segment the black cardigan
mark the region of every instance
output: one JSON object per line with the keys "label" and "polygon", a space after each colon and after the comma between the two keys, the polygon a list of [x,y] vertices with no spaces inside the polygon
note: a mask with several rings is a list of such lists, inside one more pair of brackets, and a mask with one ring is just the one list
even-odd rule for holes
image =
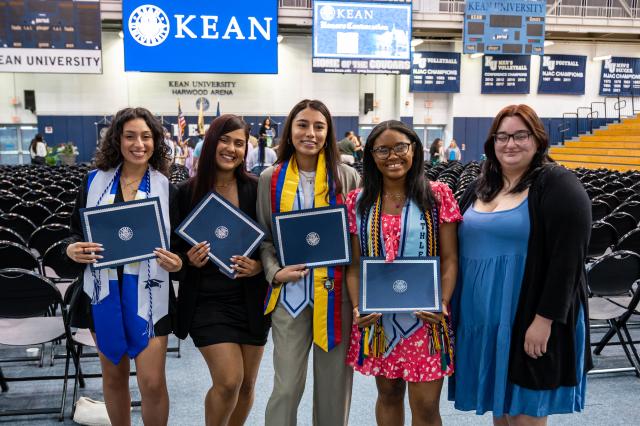
{"label": "black cardigan", "polygon": [[[218,267],[208,262],[201,268],[192,267],[185,259],[184,277],[182,281],[178,297],[178,319],[175,334],[182,339],[186,338],[189,332],[195,311],[201,283],[201,275],[204,270],[209,276],[213,274],[221,279],[231,279],[219,272]],[[253,333],[261,333],[270,323],[270,316],[263,315],[263,305],[268,287],[263,272],[253,277],[236,279],[237,284],[243,287],[248,315],[249,330]],[[251,179],[244,181],[238,179],[238,188],[239,208],[255,221],[256,218],[257,180]],[[192,179],[178,184],[178,197],[180,221],[184,220],[192,210],[192,187],[190,183]],[[177,247],[178,252],[186,259],[186,252],[192,247],[185,241],[181,241]],[[259,249],[250,257],[259,261]]]}
{"label": "black cardigan", "polygon": [[[575,340],[576,334],[576,323],[580,305],[584,307],[586,327],[585,358],[585,372],[593,368],[590,346],[588,312],[588,297],[586,280],[585,261],[591,226],[591,203],[582,185],[572,172],[554,164],[543,167],[529,189],[528,204],[531,229],[524,275],[512,332],[509,362],[509,380],[513,383],[530,389],[539,390],[555,389],[561,386],[573,386],[577,385]],[[545,355],[536,359],[529,357],[524,350],[525,333],[537,314],[553,321]],[[462,214],[477,200],[475,181],[466,190],[460,203]]]}

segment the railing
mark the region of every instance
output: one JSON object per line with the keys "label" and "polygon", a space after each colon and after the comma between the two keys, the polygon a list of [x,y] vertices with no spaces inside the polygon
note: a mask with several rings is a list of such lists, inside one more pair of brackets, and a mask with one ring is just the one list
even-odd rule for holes
{"label": "railing", "polygon": [[[621,122],[623,118],[631,117],[640,112],[640,103],[636,100],[638,91],[632,89],[631,93],[604,97],[604,101],[592,102],[589,107],[578,107],[575,112],[563,113],[561,122],[557,127],[560,137],[562,143],[564,143],[569,135],[579,135],[589,132],[593,133],[596,123],[606,124],[612,121]],[[586,119],[586,128],[583,129],[581,125],[581,119]],[[575,126],[575,133],[573,130]]]}

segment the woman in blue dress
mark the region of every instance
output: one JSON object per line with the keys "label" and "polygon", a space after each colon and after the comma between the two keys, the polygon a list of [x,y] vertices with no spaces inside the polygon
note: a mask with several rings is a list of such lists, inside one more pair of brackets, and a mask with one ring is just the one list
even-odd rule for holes
{"label": "woman in blue dress", "polygon": [[543,124],[533,110],[525,105],[511,105],[500,111],[494,120],[485,144],[486,159],[479,179],[467,189],[460,204],[464,219],[459,229],[459,279],[454,300],[454,317],[456,332],[456,372],[450,383],[449,395],[458,410],[474,410],[479,415],[491,410],[496,425],[545,425],[549,415],[582,411],[585,401],[586,372],[592,367],[589,338],[584,260],[591,227],[590,201],[579,181],[571,172],[557,165],[547,156],[548,140]]}

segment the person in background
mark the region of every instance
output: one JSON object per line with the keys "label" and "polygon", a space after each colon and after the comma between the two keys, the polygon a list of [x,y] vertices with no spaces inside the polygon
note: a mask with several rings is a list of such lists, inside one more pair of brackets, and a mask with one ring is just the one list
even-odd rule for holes
{"label": "person in background", "polygon": [[484,146],[486,157],[480,177],[469,185],[460,202],[464,220],[459,228],[459,276],[452,306],[456,342],[455,373],[449,383],[449,399],[454,400],[456,409],[482,414],[491,411],[495,425],[546,425],[549,414],[581,412],[585,405],[587,371],[592,367],[587,310],[588,306],[585,261],[591,226],[591,203],[581,183],[572,172],[554,163],[546,154],[549,143],[544,124],[528,105],[512,105],[502,109],[494,119]]}
{"label": "person in background", "polygon": [[[374,376],[378,392],[375,412],[378,425],[404,425],[404,396],[408,388],[413,425],[441,425],[439,408],[440,396],[444,378],[453,374],[453,345],[448,306],[455,287],[458,263],[457,250],[457,224],[462,218],[452,192],[447,185],[439,182],[431,182],[424,177],[422,144],[416,133],[401,121],[390,120],[378,124],[369,135],[364,152],[363,171],[364,188],[352,191],[347,198],[347,204],[353,259],[347,270],[347,281],[354,317],[347,363],[360,373]],[[360,260],[361,256],[382,257],[388,262],[392,262],[398,257],[415,257],[440,256],[442,313],[417,312],[401,314],[359,314]],[[376,345],[367,336],[381,336],[385,337],[382,345]],[[393,268],[403,268],[402,264],[396,264]]]}
{"label": "person in background", "polygon": [[247,130],[249,134],[249,141],[248,139],[249,147],[249,152],[258,147],[258,138],[251,134],[251,125],[247,123]]}
{"label": "person in background", "polygon": [[272,313],[273,362],[275,372],[273,389],[266,408],[265,426],[294,426],[297,422],[298,407],[304,391],[309,354],[313,347],[313,424],[321,426],[344,426],[348,422],[353,372],[345,363],[351,319],[351,306],[344,284],[343,267],[325,267],[309,269],[304,265],[280,266],[271,234],[272,214],[297,210],[342,205],[344,195],[359,186],[359,176],[354,168],[340,163],[331,114],[324,104],[317,100],[302,100],[290,112],[285,123],[276,164],[262,172],[259,179],[257,209],[259,222],[267,234],[260,248],[265,274],[270,287],[265,302],[265,313]]}
{"label": "person in background", "polygon": [[203,133],[198,135],[198,140],[195,146],[193,153],[193,165],[194,173],[197,172],[197,168],[202,149],[204,142],[204,137]]}
{"label": "person in background", "polygon": [[[180,278],[172,274],[179,272],[186,260],[176,254],[174,248],[179,239],[172,231],[179,225],[178,217],[177,192],[166,176],[169,170],[168,149],[164,142],[164,129],[152,113],[143,108],[126,108],[116,114],[96,154],[96,170],[89,171],[80,185],[70,223],[70,235],[62,249],[78,270],[79,280],[73,290],[70,311],[72,327],[89,328],[97,345],[102,373],[102,387],[108,415],[112,425],[131,425],[131,399],[129,390],[130,370],[130,359],[135,359],[136,377],[142,400],[142,422],[147,425],[167,425],[169,413],[169,398],[165,375],[165,366],[168,335],[173,331],[172,318],[175,302],[172,281]],[[94,271],[90,266],[102,258],[103,248],[100,242],[84,242],[79,209],[145,199],[157,196],[161,207],[164,226],[170,238],[172,251],[157,248],[152,259]],[[112,233],[118,234],[117,226]]]}
{"label": "person in background", "polygon": [[189,138],[186,142],[185,146],[186,152],[185,166],[189,172],[189,177],[193,177],[195,175],[195,171],[196,167],[195,166],[194,155],[194,150],[197,142],[193,138]]}
{"label": "person in background", "polygon": [[[270,324],[270,317],[263,314],[263,301],[268,291],[258,250],[250,257],[238,255],[232,258],[237,275],[234,279],[222,273],[208,257],[211,241],[203,241],[191,247],[184,241],[179,246],[179,251],[188,257],[185,280],[178,301],[178,324],[176,335],[183,339],[189,335],[205,360],[213,383],[205,398],[205,421],[207,426],[220,425],[242,425],[246,420],[254,400],[254,387],[267,338]],[[179,185],[179,206],[181,220],[185,219],[196,205],[211,191],[215,191],[228,202],[255,220],[256,214],[257,178],[246,173],[244,166],[248,135],[244,121],[235,115],[225,114],[215,119],[207,131],[196,176]],[[233,230],[229,238],[233,238]]]}
{"label": "person in background", "polygon": [[436,138],[433,142],[431,146],[429,151],[430,155],[430,160],[432,165],[435,165],[441,162],[446,161],[444,153],[443,142],[440,138]]}
{"label": "person in background", "polygon": [[175,147],[175,143],[172,138],[171,134],[169,130],[165,130],[164,135],[164,142],[168,149],[168,157],[171,164],[174,162],[175,158],[176,151]]}
{"label": "person in background", "polygon": [[32,140],[30,144],[29,149],[31,160],[31,164],[41,165],[45,165],[45,158],[47,154],[47,145],[44,140],[41,134],[36,134]]}
{"label": "person in background", "polygon": [[361,139],[361,136],[357,135],[353,135],[353,139],[356,149],[354,155],[356,163],[357,162],[362,162],[364,149]]}
{"label": "person in background", "polygon": [[355,162],[356,145],[354,140],[355,136],[353,131],[347,131],[344,138],[337,143],[340,154],[340,158],[343,163],[352,164]]}
{"label": "person in background", "polygon": [[260,176],[263,170],[275,163],[277,159],[277,155],[274,149],[268,147],[265,140],[261,138],[258,143],[258,147],[250,151],[247,155],[246,169],[257,176]]}
{"label": "person in background", "polygon": [[268,147],[272,147],[273,143],[273,139],[277,137],[276,131],[274,127],[272,127],[271,119],[269,117],[265,119],[260,127],[258,135],[259,139],[264,138],[266,143]]}
{"label": "person in background", "polygon": [[458,147],[455,139],[451,139],[449,146],[445,152],[445,158],[449,161],[460,161],[461,159],[461,153],[459,148]]}

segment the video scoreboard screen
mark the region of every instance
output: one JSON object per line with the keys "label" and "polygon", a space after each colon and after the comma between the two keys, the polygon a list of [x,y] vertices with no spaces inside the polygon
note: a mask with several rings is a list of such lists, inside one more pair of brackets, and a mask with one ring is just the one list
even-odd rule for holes
{"label": "video scoreboard screen", "polygon": [[464,53],[542,55],[544,51],[545,21],[546,13],[546,0],[468,0],[466,3],[464,19]]}
{"label": "video scoreboard screen", "polygon": [[313,72],[336,73],[409,74],[411,70],[411,48],[412,18],[411,3],[328,1],[315,0],[313,12],[313,55],[312,62]]}
{"label": "video scoreboard screen", "polygon": [[0,0],[0,72],[58,72],[101,73],[101,33],[100,4],[99,0]]}

